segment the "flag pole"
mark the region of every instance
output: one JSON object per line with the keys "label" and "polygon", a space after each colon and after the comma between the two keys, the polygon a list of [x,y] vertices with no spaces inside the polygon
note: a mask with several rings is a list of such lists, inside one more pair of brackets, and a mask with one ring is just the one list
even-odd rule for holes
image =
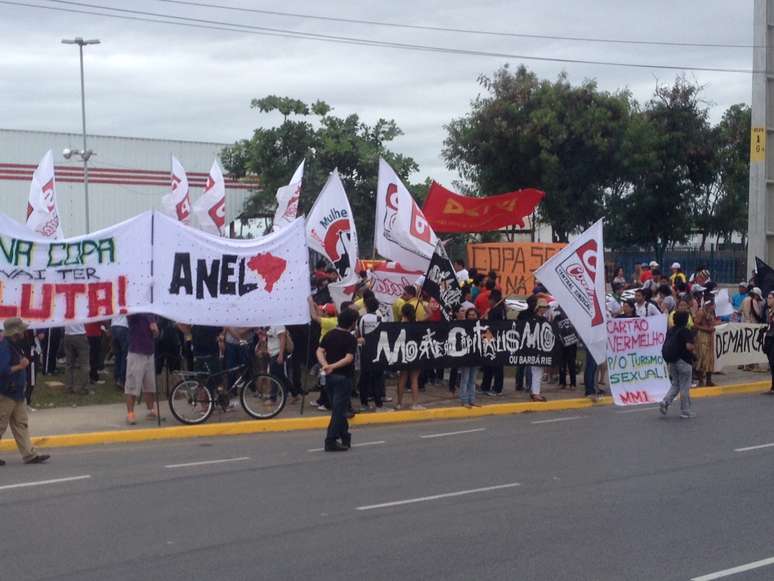
{"label": "flag pole", "polygon": [[[153,283],[154,275],[154,252],[155,230],[155,211],[153,211],[151,215],[151,258],[150,265],[151,283],[150,287],[151,297],[151,305],[154,305],[154,287]],[[161,427],[161,421],[159,397],[158,381],[155,381],[155,388],[156,411],[157,421],[157,426]],[[168,375],[167,377],[167,390],[168,388]]]}

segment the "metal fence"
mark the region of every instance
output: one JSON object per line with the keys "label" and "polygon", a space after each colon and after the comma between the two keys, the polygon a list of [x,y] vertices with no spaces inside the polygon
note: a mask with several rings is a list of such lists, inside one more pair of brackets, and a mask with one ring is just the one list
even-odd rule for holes
{"label": "metal fence", "polygon": [[[676,249],[665,251],[661,266],[663,273],[669,274],[669,269],[672,263],[676,262],[680,263],[683,271],[689,275],[702,265],[708,268],[714,281],[721,284],[732,284],[749,279],[751,273],[746,272],[746,249],[742,247],[718,250],[713,249],[702,251],[694,248]],[[655,258],[651,252],[639,249],[606,251],[606,270],[608,274],[608,280],[612,279],[614,269],[619,266],[623,266],[627,279],[631,278],[635,264],[648,263]]]}

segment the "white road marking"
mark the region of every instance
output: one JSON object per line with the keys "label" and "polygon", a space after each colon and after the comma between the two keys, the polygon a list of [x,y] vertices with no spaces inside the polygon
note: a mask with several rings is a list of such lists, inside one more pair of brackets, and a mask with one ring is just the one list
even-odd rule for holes
{"label": "white road marking", "polygon": [[440,494],[416,498],[383,503],[356,507],[356,510],[361,511],[392,507],[397,506],[435,500],[473,494],[511,488],[520,486],[520,483],[509,483],[500,485]]}
{"label": "white road marking", "polygon": [[570,417],[565,417],[533,421],[530,423],[534,424],[538,424],[553,423],[560,422],[569,421],[581,419],[585,416],[568,416]]}
{"label": "white road marking", "polygon": [[476,428],[472,429],[457,431],[442,433],[438,433],[422,435],[421,434],[420,438],[427,439],[437,438],[458,435],[471,433],[485,431],[487,428]]}
{"label": "white road marking", "polygon": [[697,577],[691,579],[691,581],[711,581],[722,578],[774,564],[774,557],[758,561],[720,571]]}
{"label": "white road marking", "polygon": [[67,482],[87,479],[91,478],[91,475],[81,475],[77,476],[54,479],[39,481],[20,483],[0,486],[0,490],[4,490],[20,488],[31,487]]}
{"label": "white road marking", "polygon": [[170,469],[208,465],[225,463],[245,461],[251,459],[248,457],[238,457],[236,458],[231,458],[214,460],[202,461],[186,463],[166,465],[164,467]]}
{"label": "white road marking", "polygon": [[614,412],[617,414],[624,414],[637,413],[657,411],[659,408],[657,407],[650,406],[634,409],[624,410]]}
{"label": "white road marking", "polygon": [[743,452],[772,447],[774,447],[774,443],[769,443],[765,444],[757,445],[753,446],[745,447],[734,449],[734,452]]}
{"label": "white road marking", "polygon": [[[372,442],[367,442],[352,444],[352,447],[361,447],[370,446],[381,445],[386,443],[386,441],[370,441]],[[316,448],[307,450],[307,452],[320,452],[324,451],[324,448]]]}

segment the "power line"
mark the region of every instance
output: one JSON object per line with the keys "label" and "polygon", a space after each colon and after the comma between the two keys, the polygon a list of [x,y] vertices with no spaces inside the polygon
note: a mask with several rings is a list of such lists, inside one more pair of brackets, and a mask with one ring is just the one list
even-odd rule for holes
{"label": "power line", "polygon": [[362,38],[293,31],[286,29],[253,26],[227,22],[193,18],[143,11],[115,8],[92,4],[62,0],[46,0],[52,2],[98,9],[122,13],[117,14],[78,9],[39,5],[9,0],[0,0],[0,4],[70,13],[83,14],[116,19],[147,22],[203,29],[245,33],[258,35],[313,40],[332,43],[389,48],[415,51],[468,56],[490,57],[543,62],[605,66],[659,70],[677,70],[748,74],[762,72],[757,70],[729,68],[675,65],[669,65],[545,57],[489,51],[483,51],[426,45],[372,40]]}
{"label": "power line", "polygon": [[261,9],[239,7],[221,4],[202,2],[196,2],[189,0],[153,0],[157,2],[246,13],[286,17],[353,24],[360,24],[393,28],[490,36],[502,37],[581,42],[635,45],[707,48],[732,48],[745,49],[756,48],[756,45],[750,44],[695,42],[659,41],[553,35],[508,32],[441,26],[412,24],[339,17]]}

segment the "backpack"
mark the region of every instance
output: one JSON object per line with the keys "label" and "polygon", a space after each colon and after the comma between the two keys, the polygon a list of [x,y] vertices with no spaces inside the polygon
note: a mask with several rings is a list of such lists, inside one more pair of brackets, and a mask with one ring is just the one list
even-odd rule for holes
{"label": "backpack", "polygon": [[668,331],[665,341],[662,347],[662,356],[667,363],[675,363],[679,360],[682,349],[680,342],[679,332],[680,328],[674,327]]}

